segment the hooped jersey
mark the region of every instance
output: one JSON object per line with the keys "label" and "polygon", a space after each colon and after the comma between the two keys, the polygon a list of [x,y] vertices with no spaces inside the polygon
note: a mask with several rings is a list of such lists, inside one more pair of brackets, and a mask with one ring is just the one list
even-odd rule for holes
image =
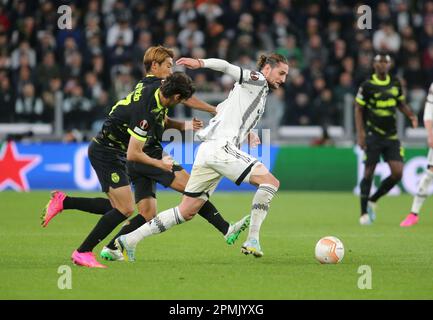
{"label": "hooped jersey", "polygon": [[362,83],[359,89],[355,99],[358,104],[363,107],[364,122],[365,122],[367,133],[373,134],[390,139],[397,139],[396,113],[398,105],[406,100],[403,92],[401,82],[396,78],[388,74],[385,80],[378,79],[377,75],[373,74],[370,79],[367,80]]}

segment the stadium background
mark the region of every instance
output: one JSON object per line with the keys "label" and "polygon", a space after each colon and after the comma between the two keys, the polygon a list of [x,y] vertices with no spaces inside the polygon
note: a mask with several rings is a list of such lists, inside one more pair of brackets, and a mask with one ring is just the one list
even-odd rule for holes
{"label": "stadium background", "polygon": [[[372,29],[359,29],[357,22],[359,1],[322,1],[259,0],[209,1],[178,0],[174,1],[96,1],[42,1],[2,0],[0,4],[0,142],[2,146],[0,154],[0,190],[69,189],[98,190],[98,183],[86,158],[86,143],[100,127],[101,123],[115,101],[124,97],[143,74],[142,60],[145,50],[152,45],[161,44],[174,49],[176,56],[209,57],[221,58],[245,68],[254,69],[256,57],[262,52],[276,51],[289,58],[290,72],[286,85],[269,96],[266,113],[258,129],[270,129],[269,145],[254,152],[272,169],[282,182],[282,188],[290,190],[334,190],[355,191],[362,167],[358,150],[354,145],[353,98],[358,86],[372,71],[372,58],[377,51],[388,51],[394,59],[393,73],[403,79],[409,104],[421,119],[427,90],[433,79],[433,1],[362,1],[372,9]],[[401,115],[398,119],[399,134],[406,149],[406,162],[412,164],[405,171],[405,178],[393,194],[403,191],[414,192],[414,186],[425,164],[425,131],[409,129],[408,124]],[[195,81],[199,97],[215,105],[226,97],[234,82],[228,77],[207,69],[186,71]],[[64,3],[72,9],[72,29],[59,29],[58,22],[61,15],[57,10]],[[199,117],[207,121],[210,116],[178,105],[170,114],[179,118]],[[238,190],[228,181],[223,181],[219,190]],[[387,175],[387,168],[379,166],[377,172],[378,179]]]}
{"label": "stadium background", "polygon": [[[46,1],[0,0],[0,213],[0,299],[243,299],[247,301],[275,299],[432,299],[433,258],[432,249],[433,202],[427,200],[417,226],[400,229],[399,224],[408,212],[413,197],[409,194],[381,199],[376,223],[368,228],[359,225],[359,197],[354,196],[362,167],[360,153],[354,144],[353,97],[359,84],[371,71],[372,56],[377,49],[388,49],[395,62],[392,72],[404,79],[408,101],[421,120],[426,93],[433,74],[433,3],[429,1],[304,1],[300,0],[164,1],[130,0]],[[252,260],[240,254],[241,237],[235,246],[227,246],[223,239],[204,219],[198,218],[158,237],[146,239],[137,250],[137,261],[133,264],[112,262],[105,271],[71,266],[70,254],[100,217],[75,210],[66,210],[46,228],[40,228],[39,216],[49,198],[51,188],[67,189],[72,196],[100,197],[101,193],[86,157],[86,145],[117,98],[123,98],[142,74],[142,56],[147,47],[160,44],[175,48],[176,56],[217,57],[251,69],[259,52],[276,50],[290,58],[290,75],[285,87],[268,96],[268,107],[260,128],[272,130],[259,132],[269,147],[251,150],[271,168],[287,191],[281,190],[272,202],[272,208],[261,231],[260,239],[265,258]],[[426,139],[424,127],[413,131],[401,116],[398,121],[399,134],[406,149],[406,163],[402,184],[391,193],[413,192],[418,176],[425,169]],[[214,104],[224,99],[232,85],[232,80],[215,72],[201,70],[192,74],[202,99]],[[228,220],[235,221],[244,216],[251,206],[252,192],[217,192],[211,199]],[[314,247],[320,237],[334,235],[342,240],[346,250],[344,260],[339,265],[320,265],[314,258]],[[359,30],[357,9],[362,3],[371,6],[372,30]],[[71,7],[73,30],[60,30],[57,23],[62,14],[56,11],[63,3]],[[158,212],[179,203],[180,194],[162,191],[158,196]],[[360,266],[372,266],[372,290],[362,288]],[[172,115],[182,118],[197,116],[207,120],[209,116],[177,106]],[[62,270],[71,269],[71,289],[64,287]],[[182,159],[193,146],[179,147],[168,143]],[[386,165],[378,165],[376,182],[388,174]],[[234,190],[234,184],[225,180],[219,190]],[[104,244],[103,240],[94,251],[98,255]],[[303,308],[303,314],[313,308]]]}

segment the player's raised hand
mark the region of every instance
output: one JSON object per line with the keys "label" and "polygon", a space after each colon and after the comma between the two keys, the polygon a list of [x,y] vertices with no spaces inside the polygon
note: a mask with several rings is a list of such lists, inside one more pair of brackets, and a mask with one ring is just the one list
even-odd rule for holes
{"label": "player's raised hand", "polygon": [[197,131],[203,128],[203,121],[198,119],[194,117],[192,121],[192,129],[195,131]]}
{"label": "player's raised hand", "polygon": [[187,58],[183,57],[179,59],[176,62],[177,65],[183,65],[188,68],[191,69],[196,69],[202,67],[203,67],[203,61],[202,63],[199,59]]}
{"label": "player's raised hand", "polygon": [[170,157],[168,156],[164,156],[166,157],[163,157],[160,163],[161,163],[160,168],[166,171],[167,171],[171,172],[173,169],[174,160]]}
{"label": "player's raised hand", "polygon": [[413,116],[410,118],[411,122],[412,128],[417,128],[418,126],[418,120],[417,116]]}
{"label": "player's raised hand", "polygon": [[254,131],[250,131],[248,137],[249,146],[252,148],[256,148],[261,142],[259,137]]}
{"label": "player's raised hand", "polygon": [[194,117],[191,121],[185,121],[185,131],[190,130],[197,131],[203,128],[204,125],[202,120],[200,120]]}

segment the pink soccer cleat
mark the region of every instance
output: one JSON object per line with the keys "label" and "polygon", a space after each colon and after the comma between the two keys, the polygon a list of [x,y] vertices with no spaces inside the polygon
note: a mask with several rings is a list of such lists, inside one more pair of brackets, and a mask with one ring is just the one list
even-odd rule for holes
{"label": "pink soccer cleat", "polygon": [[72,254],[71,258],[73,263],[80,266],[83,266],[91,268],[107,268],[106,266],[99,263],[96,259],[93,253],[94,252],[85,252],[81,253],[76,250]]}
{"label": "pink soccer cleat", "polygon": [[53,218],[59,213],[63,210],[63,202],[66,197],[66,194],[60,191],[53,191],[51,194],[51,198],[44,210],[44,212],[42,216],[42,227],[46,227],[52,218]]}
{"label": "pink soccer cleat", "polygon": [[408,227],[417,224],[419,219],[418,215],[411,213],[401,222],[400,226],[403,227]]}

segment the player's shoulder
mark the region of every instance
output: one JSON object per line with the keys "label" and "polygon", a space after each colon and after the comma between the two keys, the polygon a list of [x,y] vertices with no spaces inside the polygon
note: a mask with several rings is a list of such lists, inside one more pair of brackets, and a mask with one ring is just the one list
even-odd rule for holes
{"label": "player's shoulder", "polygon": [[255,85],[258,86],[262,86],[266,84],[266,78],[261,72],[253,70],[245,69],[241,69],[242,75],[241,77],[243,81],[241,81],[245,84]]}

